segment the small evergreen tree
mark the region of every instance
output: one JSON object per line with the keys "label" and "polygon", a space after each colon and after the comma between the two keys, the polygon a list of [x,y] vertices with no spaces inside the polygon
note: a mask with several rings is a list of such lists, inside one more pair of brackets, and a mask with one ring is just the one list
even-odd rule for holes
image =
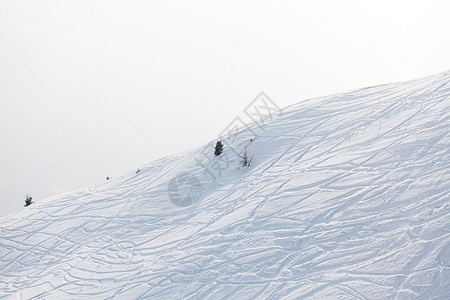
{"label": "small evergreen tree", "polygon": [[27,193],[24,206],[26,207],[32,204],[33,203],[32,201],[32,197],[28,194]]}
{"label": "small evergreen tree", "polygon": [[214,151],[215,156],[218,156],[222,154],[223,150],[223,143],[219,140],[218,140],[215,147],[215,153]]}

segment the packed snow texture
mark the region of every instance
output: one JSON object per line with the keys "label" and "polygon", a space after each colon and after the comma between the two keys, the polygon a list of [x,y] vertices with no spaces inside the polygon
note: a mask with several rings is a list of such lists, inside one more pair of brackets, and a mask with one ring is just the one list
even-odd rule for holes
{"label": "packed snow texture", "polygon": [[[85,189],[53,197],[36,203],[0,220],[0,298],[37,299],[47,298],[124,299],[136,298],[167,299],[266,299],[325,298],[362,299],[401,298],[450,299],[450,217],[449,190],[450,71],[417,80],[371,87],[301,102],[232,134],[223,136],[224,152],[221,156],[214,156],[215,139],[202,148],[154,161],[125,175]],[[250,167],[241,167],[239,155],[245,147],[253,157]],[[193,201],[182,206],[174,205],[184,195]],[[195,180],[190,185],[185,176]]]}

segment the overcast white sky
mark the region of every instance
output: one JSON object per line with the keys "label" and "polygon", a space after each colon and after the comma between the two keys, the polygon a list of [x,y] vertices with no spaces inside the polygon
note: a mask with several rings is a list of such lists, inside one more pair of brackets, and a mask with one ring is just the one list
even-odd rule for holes
{"label": "overcast white sky", "polygon": [[281,107],[310,98],[376,84],[412,79],[448,70],[450,66],[450,1],[153,1],[19,1],[0,0],[0,217],[22,208],[25,193],[31,193],[35,200],[102,182],[106,176],[116,177],[155,159],[201,145],[216,137],[260,91],[264,91]]}

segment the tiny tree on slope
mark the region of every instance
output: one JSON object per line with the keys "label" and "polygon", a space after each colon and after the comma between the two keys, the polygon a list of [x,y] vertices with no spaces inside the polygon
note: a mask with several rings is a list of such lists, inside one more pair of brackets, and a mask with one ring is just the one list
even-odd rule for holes
{"label": "tiny tree on slope", "polygon": [[223,150],[223,143],[219,140],[218,140],[215,147],[215,153],[214,151],[215,156],[218,156],[222,154]]}
{"label": "tiny tree on slope", "polygon": [[28,194],[27,193],[24,206],[26,207],[32,204],[33,203],[32,201],[32,197]]}
{"label": "tiny tree on slope", "polygon": [[241,160],[240,162],[242,167],[250,167],[250,164],[252,160],[253,156],[253,155],[250,157],[247,150],[247,147],[245,147],[245,148],[241,155],[240,156]]}

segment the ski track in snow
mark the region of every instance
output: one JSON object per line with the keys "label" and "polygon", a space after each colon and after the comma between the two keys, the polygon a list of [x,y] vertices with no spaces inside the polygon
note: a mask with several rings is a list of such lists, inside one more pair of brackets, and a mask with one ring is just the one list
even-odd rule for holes
{"label": "ski track in snow", "polygon": [[[198,150],[158,160],[120,177],[95,186],[43,200],[0,220],[0,298],[25,299],[60,298],[117,299],[254,299],[337,298],[350,299],[411,298],[450,299],[450,180],[449,175],[450,71],[414,81],[371,87],[307,101],[285,108],[282,113],[266,119],[261,130],[256,124],[237,134],[233,142],[234,149],[248,148],[255,155],[250,168],[239,168],[238,157],[225,146],[225,153],[231,160],[229,168],[216,175],[215,182],[195,160],[205,148],[211,155],[211,165],[223,159],[212,156],[215,140]],[[200,200],[192,206],[183,208],[172,205],[167,192],[168,181],[181,171],[195,174],[204,186]]]}

